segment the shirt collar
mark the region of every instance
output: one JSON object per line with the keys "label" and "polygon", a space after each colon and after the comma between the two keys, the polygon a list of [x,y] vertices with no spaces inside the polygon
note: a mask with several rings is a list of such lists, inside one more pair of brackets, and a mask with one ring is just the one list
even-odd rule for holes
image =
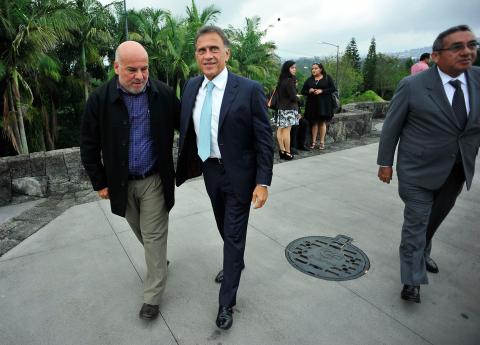
{"label": "shirt collar", "polygon": [[458,80],[464,85],[466,85],[466,78],[465,73],[460,74],[460,75],[455,78],[452,77],[440,70],[437,65],[437,70],[442,81],[442,84],[445,85],[451,81],[452,80]]}
{"label": "shirt collar", "polygon": [[[225,89],[228,77],[228,69],[225,67],[222,71],[221,73],[220,73],[214,78],[211,81],[217,89],[221,90]],[[202,83],[202,88],[206,88],[206,85],[209,81],[205,76],[204,79]]]}

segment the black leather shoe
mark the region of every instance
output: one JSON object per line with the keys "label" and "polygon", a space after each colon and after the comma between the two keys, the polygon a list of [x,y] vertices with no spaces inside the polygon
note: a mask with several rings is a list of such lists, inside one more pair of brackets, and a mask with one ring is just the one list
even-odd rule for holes
{"label": "black leather shoe", "polygon": [[[222,271],[221,269],[215,278],[214,281],[217,283],[222,283],[223,279],[223,268]],[[242,268],[242,272],[244,270],[245,266],[243,266]]]}
{"label": "black leather shoe", "polygon": [[217,327],[227,330],[228,329],[232,326],[233,322],[233,311],[231,307],[227,307],[221,306],[220,305],[217,317],[216,322]]}
{"label": "black leather shoe", "polygon": [[429,257],[425,257],[426,269],[428,272],[433,273],[438,273],[439,271],[438,267],[434,260],[431,257],[427,256]]}
{"label": "black leather shoe", "polygon": [[156,318],[158,316],[159,312],[159,306],[157,305],[152,305],[144,303],[139,313],[139,317],[146,320],[152,320]]}
{"label": "black leather shoe", "polygon": [[216,276],[214,280],[217,283],[222,283],[223,279],[223,270],[224,269],[220,270],[218,274]]}
{"label": "black leather shoe", "polygon": [[406,285],[405,284],[401,293],[401,298],[405,300],[413,302],[420,303],[420,286]]}

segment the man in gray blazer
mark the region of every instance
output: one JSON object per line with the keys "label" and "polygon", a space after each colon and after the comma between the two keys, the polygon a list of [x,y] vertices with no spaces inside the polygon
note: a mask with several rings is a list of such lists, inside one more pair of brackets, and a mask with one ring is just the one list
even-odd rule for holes
{"label": "man in gray blazer", "polygon": [[404,285],[401,296],[405,300],[420,303],[420,284],[428,284],[427,272],[438,273],[438,265],[430,258],[431,240],[435,232],[452,208],[465,183],[467,188],[470,189],[474,173],[475,161],[480,144],[480,68],[472,66],[477,54],[478,44],[473,33],[467,25],[460,25],[449,29],[439,34],[433,45],[432,54],[436,67],[406,78],[401,81],[391,102],[383,127],[379,147],[377,162],[379,166],[378,176],[381,181],[389,183],[392,177],[392,168],[396,147],[399,140],[396,168],[399,182],[399,194],[405,205],[400,251],[401,280]]}

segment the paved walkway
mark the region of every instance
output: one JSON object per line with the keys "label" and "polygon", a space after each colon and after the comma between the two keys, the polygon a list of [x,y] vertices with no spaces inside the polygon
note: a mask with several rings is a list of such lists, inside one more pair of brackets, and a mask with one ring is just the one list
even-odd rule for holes
{"label": "paved walkway", "polygon": [[[195,180],[176,190],[177,203],[171,214],[169,238],[169,277],[161,308],[161,316],[155,322],[144,322],[136,316],[142,301],[142,280],[145,270],[142,249],[123,219],[112,215],[106,202],[98,201],[72,207],[0,258],[0,345],[57,344],[146,345],[191,344],[254,345],[283,344],[480,344],[480,302],[478,288],[480,284],[480,178],[478,173],[470,192],[464,192],[435,238],[432,255],[439,265],[441,273],[430,276],[431,284],[422,288],[422,304],[404,303],[400,298],[398,248],[402,218],[402,204],[397,195],[396,180],[390,186],[377,181],[375,163],[377,143],[356,148],[275,165],[270,198],[264,209],[252,211],[247,239],[246,268],[242,276],[232,330],[220,331],[215,326],[218,286],[212,281],[221,264],[221,244],[202,179]],[[370,257],[371,267],[367,274],[355,280],[340,282],[325,281],[308,276],[291,267],[285,258],[284,249],[292,240],[309,235],[332,236],[343,234],[354,238],[354,243]]]}

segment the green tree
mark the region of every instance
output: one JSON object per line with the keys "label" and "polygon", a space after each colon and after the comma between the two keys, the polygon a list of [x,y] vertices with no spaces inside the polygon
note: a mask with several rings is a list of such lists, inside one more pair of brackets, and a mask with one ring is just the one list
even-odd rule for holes
{"label": "green tree", "polygon": [[374,90],[383,98],[390,98],[395,90],[398,83],[401,79],[408,75],[408,73],[405,69],[405,64],[398,58],[378,53],[376,63],[376,71],[375,86]]}
{"label": "green tree", "polygon": [[376,44],[374,36],[371,41],[367,55],[363,67],[364,90],[369,90],[375,88],[376,68],[376,62],[377,58],[376,51]]}
{"label": "green tree", "polygon": [[129,23],[130,28],[129,33],[129,38],[139,42],[144,46],[149,56],[149,69],[152,77],[159,78],[164,75],[163,70],[167,68],[165,58],[167,46],[166,41],[166,36],[164,32],[166,19],[168,13],[164,10],[149,8],[145,8],[138,11],[131,11],[129,14]]}
{"label": "green tree", "polygon": [[3,128],[18,153],[29,153],[25,124],[26,116],[35,112],[30,112],[33,101],[33,94],[31,84],[42,65],[49,59],[48,55],[61,41],[70,39],[69,30],[74,26],[75,20],[66,9],[64,1],[46,0],[39,0],[34,2],[26,0],[18,0],[13,3],[7,0],[0,0],[0,30],[2,38],[0,48],[0,79],[5,79],[4,85],[3,96],[6,101],[3,108]]}
{"label": "green tree", "polygon": [[79,22],[73,33],[75,37],[75,41],[78,45],[80,56],[81,78],[84,84],[84,92],[85,102],[88,98],[90,85],[90,77],[87,70],[87,64],[102,65],[104,56],[100,52],[100,47],[110,45],[113,38],[109,31],[109,21],[113,20],[113,16],[109,9],[111,4],[104,6],[97,0],[75,0],[73,4],[74,9],[78,14]]}
{"label": "green tree", "polygon": [[343,58],[349,60],[353,68],[359,72],[361,71],[361,62],[360,57],[357,46],[356,41],[354,37],[352,37],[349,43],[346,48]]}
{"label": "green tree", "polygon": [[233,71],[248,78],[256,80],[263,84],[270,91],[276,83],[278,76],[280,64],[280,58],[275,54],[276,44],[270,41],[262,42],[268,30],[260,30],[260,17],[253,17],[245,19],[245,26],[241,29],[236,29],[230,25],[226,33],[230,41],[232,54],[229,63]]}
{"label": "green tree", "polygon": [[411,68],[415,63],[414,59],[411,57],[405,60],[405,62],[404,67],[405,65],[405,70],[410,71]]}
{"label": "green tree", "polygon": [[[363,81],[362,74],[352,66],[350,58],[343,55],[339,61],[339,79],[336,86],[340,91],[341,89],[340,96],[343,103],[353,95],[359,93]],[[330,57],[324,61],[324,65],[325,69],[329,75],[331,71],[335,71],[336,67],[336,57]]]}
{"label": "green tree", "polygon": [[195,39],[197,31],[204,25],[210,25],[215,23],[218,16],[221,12],[216,6],[212,5],[209,6],[200,11],[193,0],[190,7],[186,6],[186,12],[187,16],[185,20],[186,29],[185,34],[186,45],[184,53],[185,55],[185,60],[189,62],[190,73],[198,73],[198,68],[195,61]]}

